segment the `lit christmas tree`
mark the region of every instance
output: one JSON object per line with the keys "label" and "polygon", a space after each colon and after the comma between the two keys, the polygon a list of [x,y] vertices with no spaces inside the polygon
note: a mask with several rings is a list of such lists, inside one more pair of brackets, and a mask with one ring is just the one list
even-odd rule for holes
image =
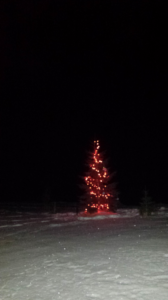
{"label": "lit christmas tree", "polygon": [[108,170],[105,166],[104,162],[103,161],[103,154],[99,152],[100,147],[98,139],[97,141],[94,141],[94,150],[90,157],[88,165],[89,165],[89,172],[87,172],[87,176],[84,177],[85,181],[85,185],[82,186],[85,188],[85,196],[82,198],[85,199],[86,207],[85,211],[91,212],[102,211],[109,211],[109,210],[114,212],[116,208],[116,198],[117,194],[115,188],[115,183],[111,183],[114,174],[109,174]]}

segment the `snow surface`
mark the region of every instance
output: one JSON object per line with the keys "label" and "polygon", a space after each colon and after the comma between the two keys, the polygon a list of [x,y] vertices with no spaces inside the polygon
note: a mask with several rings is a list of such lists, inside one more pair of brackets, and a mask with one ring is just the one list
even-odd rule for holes
{"label": "snow surface", "polygon": [[76,215],[72,213],[51,215],[47,214],[19,214],[11,215],[4,212],[0,214],[0,300],[55,300],[59,299],[72,300],[114,299],[119,300],[131,299],[142,300],[168,300],[168,212],[163,207],[158,214],[147,218],[140,217],[137,210],[119,210],[117,214],[101,214],[90,216],[84,214]]}

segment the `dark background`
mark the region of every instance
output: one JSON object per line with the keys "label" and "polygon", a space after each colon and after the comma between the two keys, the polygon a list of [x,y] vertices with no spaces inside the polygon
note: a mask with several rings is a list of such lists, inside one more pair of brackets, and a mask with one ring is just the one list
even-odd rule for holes
{"label": "dark background", "polygon": [[80,193],[78,186],[81,181],[78,175],[83,175],[85,171],[85,162],[87,158],[87,150],[92,150],[92,144],[95,137],[100,140],[101,149],[107,151],[107,155],[110,159],[109,167],[116,172],[116,179],[120,196],[120,201],[124,204],[137,205],[142,195],[142,190],[146,187],[155,201],[168,203],[168,189],[167,185],[168,171],[167,112],[166,108],[167,96],[167,34],[166,9],[158,2],[113,0],[115,1],[48,1],[24,1],[3,1],[0,5],[1,38],[0,55],[1,69],[0,73],[1,87],[1,116],[0,137],[1,159],[0,172],[1,178],[0,187],[1,203],[6,201],[32,203],[41,201],[46,189],[50,190],[51,197],[55,201],[65,201],[69,204],[78,201]]}

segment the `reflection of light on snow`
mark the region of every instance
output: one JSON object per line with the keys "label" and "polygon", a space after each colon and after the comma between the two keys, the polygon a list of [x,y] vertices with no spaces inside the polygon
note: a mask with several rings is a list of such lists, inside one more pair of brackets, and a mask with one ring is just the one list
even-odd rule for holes
{"label": "reflection of light on snow", "polygon": [[38,299],[42,300],[51,299],[86,300],[87,294],[89,299],[94,297],[98,299],[156,299],[167,300],[168,276],[167,270],[168,264],[167,237],[167,209],[160,217],[159,213],[149,218],[143,218],[139,216],[137,209],[120,209],[116,214],[102,212],[93,215],[84,213],[74,214],[58,214],[47,216],[42,215],[33,223],[29,216],[23,217],[17,222],[23,226],[22,228],[11,225],[15,217],[0,219],[0,246],[1,268],[1,294],[0,298],[6,300],[11,299],[15,300]]}

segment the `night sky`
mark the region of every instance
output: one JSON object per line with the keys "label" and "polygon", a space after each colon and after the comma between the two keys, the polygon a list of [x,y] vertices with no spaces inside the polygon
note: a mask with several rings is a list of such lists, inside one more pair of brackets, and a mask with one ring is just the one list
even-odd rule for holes
{"label": "night sky", "polygon": [[78,186],[81,181],[80,177],[86,170],[87,151],[92,150],[92,145],[95,138],[100,140],[101,150],[106,150],[106,155],[110,158],[109,165],[112,171],[116,171],[116,180],[121,202],[125,204],[137,205],[142,195],[142,190],[146,187],[155,201],[168,203],[168,157],[167,112],[166,105],[168,92],[167,83],[167,23],[166,9],[157,3],[148,1],[127,1],[121,0],[107,1],[44,1],[16,1],[2,1],[0,8],[1,35],[0,40],[0,60],[1,70],[0,74],[1,88],[1,109],[0,142],[1,157],[0,174],[1,178],[0,187],[1,202],[9,201],[36,202],[40,201],[46,189],[50,189],[52,199],[72,203],[78,201],[80,193]]}

